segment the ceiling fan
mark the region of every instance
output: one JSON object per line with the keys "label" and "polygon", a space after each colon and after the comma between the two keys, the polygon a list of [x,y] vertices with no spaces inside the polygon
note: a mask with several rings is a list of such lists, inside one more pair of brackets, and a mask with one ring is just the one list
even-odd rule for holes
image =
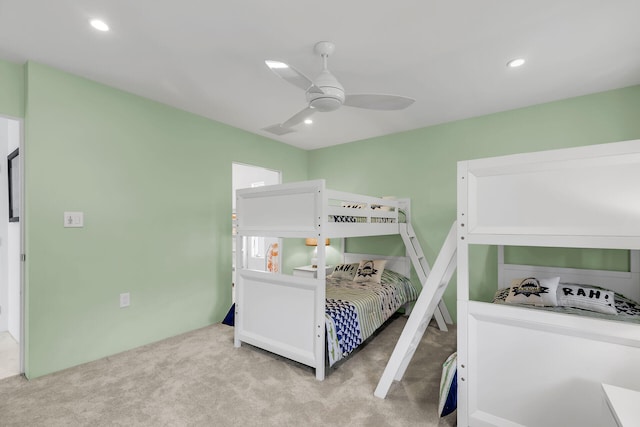
{"label": "ceiling fan", "polygon": [[322,41],[315,44],[314,51],[322,57],[323,63],[323,69],[315,80],[312,80],[293,67],[280,61],[266,60],[266,64],[274,73],[288,82],[304,90],[306,94],[308,106],[282,123],[263,128],[266,131],[278,135],[282,135],[296,131],[292,128],[299,124],[316,112],[327,112],[336,110],[343,105],[361,108],[379,110],[401,110],[413,104],[415,100],[404,96],[380,94],[345,94],[344,88],[327,68],[327,59],[335,51],[335,46],[332,42]]}

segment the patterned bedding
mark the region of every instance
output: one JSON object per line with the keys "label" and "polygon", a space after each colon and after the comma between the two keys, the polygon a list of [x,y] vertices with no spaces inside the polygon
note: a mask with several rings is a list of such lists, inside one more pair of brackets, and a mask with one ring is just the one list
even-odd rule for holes
{"label": "patterned bedding", "polygon": [[[562,313],[593,317],[604,319],[622,321],[636,323],[640,323],[640,304],[618,293],[615,293],[615,308],[616,314],[607,314],[575,307],[567,306],[534,306],[528,305],[524,307]],[[509,288],[503,288],[496,291],[492,302],[498,304],[507,304],[505,301],[509,293]],[[589,286],[591,288],[605,290],[604,288]]]}
{"label": "patterned bedding", "polygon": [[[351,223],[367,223],[368,221],[367,217],[363,216],[347,215],[328,215],[328,222]],[[371,223],[394,223],[397,221],[393,218],[379,217],[371,217]],[[398,212],[398,222],[402,223],[406,223],[406,215],[404,211],[400,210]]]}
{"label": "patterned bedding", "polygon": [[342,279],[327,277],[325,321],[327,334],[327,347],[330,367],[351,353],[405,303],[418,299],[418,294],[408,278],[389,270],[383,270],[380,284],[368,282],[355,282]]}

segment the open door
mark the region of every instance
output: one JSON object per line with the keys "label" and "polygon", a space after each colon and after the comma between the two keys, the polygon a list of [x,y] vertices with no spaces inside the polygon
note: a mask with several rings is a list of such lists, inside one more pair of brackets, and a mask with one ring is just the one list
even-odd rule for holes
{"label": "open door", "polygon": [[24,220],[22,216],[23,208],[23,176],[22,121],[0,116],[0,182],[0,372],[0,378],[16,375],[24,372],[24,337],[23,318],[24,314],[23,283],[23,250]]}

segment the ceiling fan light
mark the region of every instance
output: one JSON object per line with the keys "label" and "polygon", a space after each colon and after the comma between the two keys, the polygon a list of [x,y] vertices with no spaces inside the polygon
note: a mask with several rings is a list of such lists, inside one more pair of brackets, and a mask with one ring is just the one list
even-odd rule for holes
{"label": "ceiling fan light", "polygon": [[310,107],[315,109],[321,112],[326,112],[333,111],[339,108],[342,104],[340,100],[332,97],[319,97],[310,101]]}
{"label": "ceiling fan light", "polygon": [[271,69],[284,69],[289,68],[289,66],[283,62],[270,60],[265,60],[265,64]]}
{"label": "ceiling fan light", "polygon": [[313,120],[308,118],[309,119],[305,119],[304,122],[305,124],[309,125],[313,123]]}

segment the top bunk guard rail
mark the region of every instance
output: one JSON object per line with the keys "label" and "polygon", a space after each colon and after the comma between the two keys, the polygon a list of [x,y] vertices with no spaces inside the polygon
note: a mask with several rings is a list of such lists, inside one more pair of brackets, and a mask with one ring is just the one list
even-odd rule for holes
{"label": "top bunk guard rail", "polygon": [[640,249],[640,140],[622,142],[458,162],[458,232],[471,244],[500,244],[509,245]]}
{"label": "top bunk guard rail", "polygon": [[395,234],[399,233],[399,225],[400,220],[398,201],[326,189],[325,179],[308,181],[236,190],[237,234],[244,236],[299,237],[317,237],[332,238]]}

